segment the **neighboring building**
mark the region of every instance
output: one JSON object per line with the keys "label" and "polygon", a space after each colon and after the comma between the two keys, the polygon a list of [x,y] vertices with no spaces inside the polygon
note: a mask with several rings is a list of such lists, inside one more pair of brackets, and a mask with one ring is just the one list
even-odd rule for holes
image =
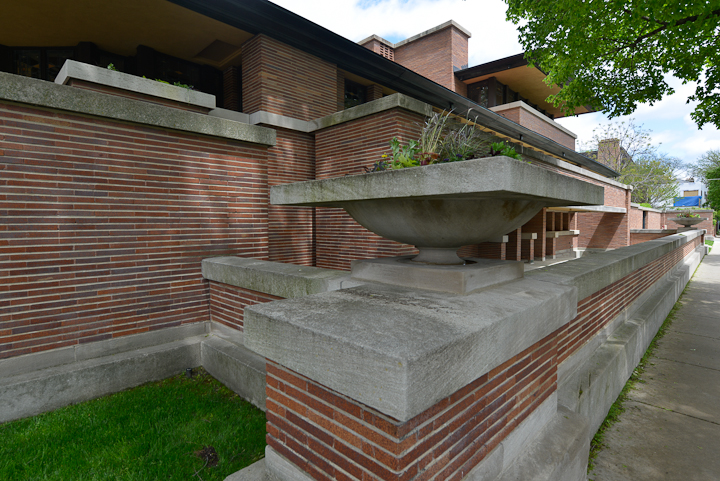
{"label": "neighboring building", "polygon": [[674,207],[702,207],[705,205],[707,192],[706,187],[703,183],[692,178],[689,178],[680,183],[679,188],[680,196],[674,199]]}
{"label": "neighboring building", "polygon": [[583,153],[590,158],[619,172],[633,160],[632,158],[622,145],[619,139],[605,139],[598,142],[598,150]]}

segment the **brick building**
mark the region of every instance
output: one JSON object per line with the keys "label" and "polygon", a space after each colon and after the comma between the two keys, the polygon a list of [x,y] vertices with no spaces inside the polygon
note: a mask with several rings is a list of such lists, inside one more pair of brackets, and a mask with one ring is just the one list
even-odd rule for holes
{"label": "brick building", "polygon": [[[38,16],[38,3],[15,2],[4,9],[0,32],[0,367],[7,372],[22,372],[21,363],[44,367],[80,360],[97,343],[111,343],[126,336],[162,332],[166,339],[202,332],[209,320],[230,330],[243,330],[242,307],[283,296],[238,288],[203,278],[200,261],[212,256],[234,256],[346,271],[353,259],[400,255],[415,250],[371,234],[340,210],[269,206],[269,187],[284,183],[358,174],[378,160],[394,136],[407,141],[418,136],[421,122],[434,111],[449,110],[472,119],[487,136],[509,142],[531,164],[605,187],[605,205],[544,209],[523,227],[494,242],[462,247],[466,255],[530,261],[573,251],[613,249],[631,245],[631,188],[612,180],[618,173],[575,151],[575,135],[552,120],[559,113],[543,100],[552,91],[542,83],[542,74],[518,56],[468,68],[468,32],[453,20],[395,45],[374,35],[356,44],[264,0],[209,2],[198,0],[77,1],[58,8],[52,1],[41,0],[43,14]],[[153,80],[194,85],[194,91]],[[279,367],[271,376],[285,376]]]}

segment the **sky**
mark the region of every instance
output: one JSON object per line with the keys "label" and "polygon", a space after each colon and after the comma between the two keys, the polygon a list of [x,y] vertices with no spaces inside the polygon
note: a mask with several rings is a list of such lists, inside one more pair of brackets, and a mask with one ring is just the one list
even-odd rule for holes
{"label": "sky", "polygon": [[[507,21],[505,15],[507,7],[501,0],[271,0],[275,3],[353,41],[358,41],[375,34],[392,42],[396,42],[417,34],[450,20],[454,20],[472,33],[469,43],[469,67],[522,52],[515,25]],[[670,84],[677,92],[652,106],[641,104],[633,115],[612,119],[616,121],[632,119],[646,130],[650,130],[653,144],[660,144],[660,151],[689,163],[694,162],[706,151],[720,149],[720,130],[707,124],[700,131],[689,116],[695,106],[686,104],[687,97],[693,93],[695,86],[682,84],[674,78],[668,78]],[[578,143],[591,141],[593,129],[610,121],[603,113],[591,113],[556,120],[562,125],[578,135]]]}

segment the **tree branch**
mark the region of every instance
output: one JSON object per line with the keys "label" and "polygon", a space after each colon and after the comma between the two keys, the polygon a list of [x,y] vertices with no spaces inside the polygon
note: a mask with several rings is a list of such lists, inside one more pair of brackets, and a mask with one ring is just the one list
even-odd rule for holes
{"label": "tree branch", "polygon": [[[615,52],[619,52],[624,49],[634,47],[644,40],[661,32],[671,27],[676,27],[688,23],[697,21],[700,17],[700,15],[689,16],[671,23],[658,21],[659,20],[653,20],[646,16],[641,16],[640,18],[648,22],[652,22],[660,24],[662,26],[636,38],[633,42],[617,48]],[[720,9],[710,12],[709,16],[720,16]],[[628,9],[624,9],[625,12],[632,15],[632,11]]]}

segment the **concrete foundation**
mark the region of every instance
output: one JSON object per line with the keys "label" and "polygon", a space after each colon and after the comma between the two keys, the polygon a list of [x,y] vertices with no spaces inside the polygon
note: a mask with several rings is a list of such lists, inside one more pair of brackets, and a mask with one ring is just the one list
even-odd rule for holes
{"label": "concrete foundation", "polygon": [[[237,332],[233,340],[221,326],[213,331],[213,323],[199,323],[194,325],[137,335],[60,350],[8,359],[0,363],[0,423],[35,415],[123,390],[148,382],[163,379],[180,373],[186,369],[201,366],[235,392],[261,409],[265,410],[265,362],[263,358],[243,347],[241,333]],[[187,334],[192,336],[173,339]]]}

